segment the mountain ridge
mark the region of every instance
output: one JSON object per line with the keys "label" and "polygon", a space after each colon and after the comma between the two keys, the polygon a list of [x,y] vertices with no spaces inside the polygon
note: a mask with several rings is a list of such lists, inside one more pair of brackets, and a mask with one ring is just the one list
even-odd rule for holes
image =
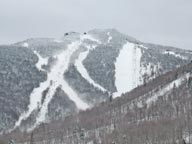
{"label": "mountain ridge", "polygon": [[[130,88],[125,87],[123,91],[119,92],[116,96],[120,96],[122,94],[150,81],[156,77],[164,73],[191,61],[192,54],[186,52],[189,51],[170,48],[157,45],[146,44],[118,32],[117,30],[110,29],[108,30],[92,30],[83,34],[75,33],[66,33],[63,38],[59,39],[42,38],[40,39],[31,39],[7,46],[0,46],[2,67],[0,72],[3,76],[1,79],[2,85],[0,97],[1,97],[1,110],[2,114],[0,116],[2,124],[0,126],[0,132],[6,129],[10,129],[14,126],[18,126],[22,129],[30,129],[36,127],[42,122],[51,121],[57,119],[63,119],[72,112],[77,112],[81,109],[78,108],[79,101],[92,107],[97,104],[107,100],[118,91],[117,80],[126,69],[129,74],[120,79],[120,84],[125,85],[122,80],[127,77],[133,78],[130,82],[126,81]],[[129,60],[125,63],[121,62],[117,65],[120,54],[126,45],[125,50],[128,50],[124,60],[128,56]],[[67,103],[67,108],[60,103],[58,104],[52,101],[58,101],[61,100]],[[3,102],[11,100],[13,97],[15,101],[8,102],[3,106]],[[28,86],[26,90],[21,93],[21,88]],[[23,75],[27,76],[23,79],[19,78]],[[26,114],[27,115],[22,120],[21,116]],[[14,91],[8,93],[8,89]],[[30,104],[32,104],[32,108],[30,110]],[[13,105],[10,110],[9,105]],[[41,121],[38,117],[43,117]],[[52,114],[55,111],[57,115]],[[60,115],[61,113],[65,113],[65,115]],[[120,64],[128,64],[124,66]],[[138,76],[134,76],[136,72]],[[141,56],[138,57],[139,52]],[[118,72],[120,76],[116,75]]]}

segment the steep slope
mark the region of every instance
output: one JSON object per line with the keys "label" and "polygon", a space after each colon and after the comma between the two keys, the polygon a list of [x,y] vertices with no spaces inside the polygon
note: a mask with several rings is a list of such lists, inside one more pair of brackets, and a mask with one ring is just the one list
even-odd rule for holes
{"label": "steep slope", "polygon": [[[169,47],[143,43],[135,39],[120,33],[114,29],[100,30],[96,29],[83,34],[72,32],[67,33],[59,40],[47,38],[42,38],[30,39],[7,46],[0,46],[1,62],[0,60],[1,72],[0,79],[2,87],[0,89],[0,101],[2,109],[0,109],[0,131],[6,130],[19,127],[23,130],[27,129],[31,130],[43,122],[49,122],[53,120],[61,120],[71,113],[76,113],[80,110],[84,110],[92,107],[104,101],[108,100],[110,96],[119,96],[135,88],[152,80],[162,74],[174,69],[191,61],[192,54],[187,51]],[[59,103],[59,99],[66,104]]]}
{"label": "steep slope", "polygon": [[68,117],[63,121],[56,121],[49,124],[43,124],[41,125],[31,133],[25,133],[23,134],[18,131],[16,131],[4,136],[5,139],[10,136],[20,143],[23,143],[32,141],[38,143],[51,143],[49,142],[70,144],[71,143],[104,143],[108,144],[113,143],[121,144],[128,143],[164,143],[168,144],[175,143],[179,144],[185,141],[190,143],[191,132],[192,128],[191,122],[192,122],[192,64],[189,64],[162,75],[156,78],[150,82],[135,89],[121,97],[101,104],[93,108]]}
{"label": "steep slope", "polygon": [[141,57],[142,57],[141,49],[140,49],[135,45],[132,43],[126,43],[123,47],[123,49],[121,50],[119,55],[116,60],[115,67],[115,75],[116,81],[115,79],[115,84],[117,88],[117,92],[115,95],[119,96],[123,93],[127,92],[142,84],[141,80],[142,76],[140,72]]}
{"label": "steep slope", "polygon": [[30,49],[22,48],[24,47],[6,46],[1,46],[0,49],[0,104],[0,131],[4,130],[4,128],[10,128],[14,126],[14,124],[15,120],[19,118],[20,114],[26,110],[29,103],[29,97],[28,97],[35,87],[38,87],[40,82],[41,82],[46,80],[46,73],[40,71],[36,68],[35,63],[37,63],[38,59],[38,58]]}
{"label": "steep slope", "polygon": [[[64,79],[63,77],[63,73],[68,69],[68,66],[70,61],[70,57],[75,50],[79,47],[81,40],[76,42],[74,42],[70,44],[66,50],[62,52],[58,55],[56,55],[57,62],[56,63],[53,67],[51,71],[48,73],[48,77],[46,81],[40,84],[40,86],[32,92],[32,94],[30,97],[30,102],[29,107],[27,112],[22,115],[21,116],[19,120],[17,121],[15,127],[20,126],[21,122],[29,117],[32,112],[36,109],[40,109],[36,121],[34,125],[34,127],[40,123],[45,121],[48,107],[48,105],[52,99],[55,93],[56,90],[60,85],[62,89],[65,89],[65,91],[71,100],[75,102],[78,109],[82,109],[84,110],[88,108],[89,107],[85,102],[80,99],[76,93],[67,83]],[[45,97],[43,98],[44,95],[42,95],[43,91],[47,90],[45,89],[49,90],[46,93]],[[40,101],[44,100],[43,101],[43,102]]]}

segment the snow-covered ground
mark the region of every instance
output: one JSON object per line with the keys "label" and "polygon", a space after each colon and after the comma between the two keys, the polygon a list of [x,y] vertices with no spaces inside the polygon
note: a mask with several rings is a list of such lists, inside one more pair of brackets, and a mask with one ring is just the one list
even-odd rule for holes
{"label": "snow-covered ground", "polygon": [[[68,66],[70,62],[70,58],[73,53],[79,48],[85,38],[85,37],[82,36],[80,40],[73,42],[72,43],[68,45],[68,48],[56,56],[57,60],[56,64],[52,67],[51,71],[48,73],[48,77],[46,81],[41,83],[40,82],[40,86],[34,89],[30,96],[30,103],[28,107],[28,111],[27,111],[20,116],[19,120],[15,123],[15,127],[17,127],[21,124],[22,120],[23,120],[27,119],[34,110],[40,108],[40,111],[36,120],[34,127],[40,123],[46,120],[46,117],[48,106],[54,95],[57,88],[60,87],[62,88],[72,101],[74,101],[78,109],[82,109],[83,110],[88,109],[89,105],[78,97],[77,93],[71,88],[65,80],[64,75],[63,77],[64,72],[68,69]],[[45,97],[45,101],[41,104],[42,96],[42,94],[48,87],[49,89]]]}
{"label": "snow-covered ground", "polygon": [[95,42],[99,44],[101,44],[101,40],[100,42],[99,40],[94,38],[93,36],[89,34],[85,34],[84,36],[83,34],[83,39],[88,39]]}
{"label": "snow-covered ground", "polygon": [[57,43],[62,43],[64,41],[59,39],[54,39],[53,41]]}
{"label": "snow-covered ground", "polygon": [[[44,69],[42,69],[43,64],[44,65],[47,65],[48,63],[48,58],[44,58],[36,51],[34,51],[34,54],[36,54],[38,58],[38,63],[37,61],[36,66],[40,71],[44,71]],[[24,47],[28,48],[29,46],[30,45],[26,42],[25,42],[21,45]]]}
{"label": "snow-covered ground", "polygon": [[38,108],[38,104],[40,104],[42,96],[42,92],[49,87],[50,83],[50,82],[48,79],[47,81],[40,83],[40,86],[34,89],[30,96],[30,103],[28,107],[28,111],[24,112],[19,118],[19,120],[15,123],[15,127],[17,127],[21,124],[22,120],[24,120],[28,118],[33,111],[34,110]]}
{"label": "snow-covered ground", "polygon": [[135,44],[127,42],[123,47],[119,55],[116,60],[115,67],[115,84],[117,88],[117,92],[115,94],[114,92],[114,97],[120,96],[123,93],[127,92],[131,90],[137,86],[141,84],[140,78],[141,76],[140,71],[141,67],[140,66],[142,53],[140,48],[138,48]]}
{"label": "snow-covered ground", "polygon": [[107,33],[108,37],[108,43],[110,43],[112,39],[112,35],[111,37],[110,32]]}
{"label": "snow-covered ground", "polygon": [[47,95],[45,101],[42,106],[38,117],[37,118],[36,123],[34,126],[34,127],[40,123],[46,120],[46,116],[48,105],[53,97],[56,90],[60,85],[62,88],[72,101],[74,101],[78,109],[80,109],[84,110],[88,108],[89,106],[89,105],[79,98],[77,93],[71,88],[65,80],[63,76],[63,74],[68,68],[68,66],[70,62],[70,57],[79,47],[81,43],[81,41],[76,41],[78,42],[74,42],[68,46],[67,50],[58,55],[57,56],[57,63],[52,70],[53,71],[49,74],[50,80],[51,82],[52,80],[52,85],[51,85]]}
{"label": "snow-covered ground", "polygon": [[188,135],[190,134],[187,134],[184,139],[185,139],[185,142],[189,144],[191,144],[192,142],[192,134]]}
{"label": "snow-covered ground", "polygon": [[106,91],[106,89],[101,86],[94,81],[89,75],[86,69],[83,64],[84,59],[86,58],[89,52],[89,50],[86,51],[81,53],[80,54],[78,58],[75,62],[75,65],[78,71],[81,73],[82,77],[83,77],[91,84],[95,87],[103,91]]}
{"label": "snow-covered ground", "polygon": [[26,42],[22,44],[22,46],[28,48],[29,46],[30,45]]}
{"label": "snow-covered ground", "polygon": [[182,82],[190,77],[190,74],[188,73],[175,80],[170,83],[164,87],[159,91],[157,93],[153,94],[154,95],[146,100],[146,104],[149,105],[153,102],[155,102],[158,98],[159,97],[164,95],[172,89],[173,89],[174,85],[177,87],[179,87],[182,83]]}
{"label": "snow-covered ground", "polygon": [[[91,84],[95,87],[103,91],[107,91],[107,90],[93,80],[90,76],[83,64],[83,62],[86,58],[89,53],[89,51],[95,49],[95,47],[98,45],[91,45],[93,46],[86,45],[84,46],[88,49],[85,51],[80,53],[77,60],[75,61],[75,65],[78,71],[79,71],[83,78],[84,78]],[[88,34],[87,34],[83,36],[83,39],[88,39],[97,43],[98,44],[102,43],[101,42],[90,35]]]}
{"label": "snow-covered ground", "polygon": [[[141,64],[141,68],[140,72],[142,76],[146,75],[151,77],[148,77],[147,81],[149,81],[155,78],[157,75],[158,70],[161,68],[161,64],[159,63],[155,65],[151,63],[149,63],[146,65]],[[144,80],[141,76],[141,79],[139,79],[143,82],[141,83],[144,83]]]}
{"label": "snow-covered ground", "polygon": [[36,66],[40,71],[44,71],[44,69],[42,69],[43,64],[44,65],[47,65],[48,63],[48,58],[43,58],[38,52],[34,51],[34,54],[36,54],[38,58],[38,63],[37,61]]}
{"label": "snow-covered ground", "polygon": [[139,47],[144,49],[148,50],[148,47],[146,47],[143,45],[139,45]]}
{"label": "snow-covered ground", "polygon": [[178,58],[185,60],[188,58],[179,54],[174,53],[176,52],[170,51],[164,51],[163,54],[172,55]]}

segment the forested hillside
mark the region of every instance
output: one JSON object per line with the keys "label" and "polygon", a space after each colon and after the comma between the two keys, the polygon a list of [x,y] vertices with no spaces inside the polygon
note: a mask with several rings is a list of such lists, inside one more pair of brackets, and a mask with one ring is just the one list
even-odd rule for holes
{"label": "forested hillside", "polygon": [[64,121],[55,121],[49,124],[44,123],[37,128],[30,132],[20,132],[19,129],[12,132],[12,133],[3,135],[1,139],[7,140],[13,138],[18,143],[33,143],[46,144],[50,143],[67,144],[77,143],[82,144],[86,143],[93,144],[131,144],[135,143],[140,144],[157,144],[161,143],[166,144],[183,144],[192,142],[190,138],[192,131],[192,64],[190,64],[183,66],[158,77],[154,79],[150,82],[136,88],[130,92],[124,94],[120,97],[115,99],[109,98],[107,102],[102,103],[91,109],[66,117]]}
{"label": "forested hillside", "polygon": [[13,44],[0,46],[0,133],[11,131],[17,128],[24,131],[28,130],[32,130],[37,127],[42,123],[50,123],[55,120],[62,121],[68,116],[83,110],[91,109],[101,103],[109,100],[111,96],[116,97],[131,91],[139,86],[146,84],[161,75],[190,62],[192,58],[192,51],[181,49],[171,47],[145,43],[121,33],[114,29],[94,29],[84,33],[70,32],[66,32],[62,37],[57,39],[51,38],[32,38]]}

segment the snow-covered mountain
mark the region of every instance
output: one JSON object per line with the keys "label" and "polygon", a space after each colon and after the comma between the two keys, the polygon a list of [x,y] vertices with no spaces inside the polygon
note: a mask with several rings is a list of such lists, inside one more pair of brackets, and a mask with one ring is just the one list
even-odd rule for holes
{"label": "snow-covered mountain", "polygon": [[0,46],[0,131],[11,130],[18,127],[30,130],[42,123],[61,119],[73,113],[90,108],[104,101],[107,101],[111,96],[116,97],[120,96],[124,93],[131,91],[138,86],[146,83],[158,76],[164,73],[187,63],[191,61],[192,56],[192,52],[175,48],[151,44],[144,43],[121,33],[114,29],[100,30],[96,29],[82,34],[74,32],[65,33],[63,37],[59,39],[42,38],[30,39],[12,45]]}
{"label": "snow-covered mountain", "polygon": [[22,144],[31,143],[45,144],[56,143],[60,144],[83,143],[104,143],[108,144],[115,143],[120,144],[131,143],[136,143],[140,144],[147,143],[169,143],[184,144],[182,143],[190,144],[192,137],[191,131],[192,127],[192,112],[191,114],[192,106],[192,63],[190,63],[161,75],[144,85],[138,87],[131,91],[126,93],[121,97],[104,102],[90,109],[68,116],[64,120],[54,121],[47,123],[43,123],[36,128],[29,132],[23,132],[16,129],[10,133],[0,135],[0,142],[4,143],[9,142],[11,137],[16,143]]}

